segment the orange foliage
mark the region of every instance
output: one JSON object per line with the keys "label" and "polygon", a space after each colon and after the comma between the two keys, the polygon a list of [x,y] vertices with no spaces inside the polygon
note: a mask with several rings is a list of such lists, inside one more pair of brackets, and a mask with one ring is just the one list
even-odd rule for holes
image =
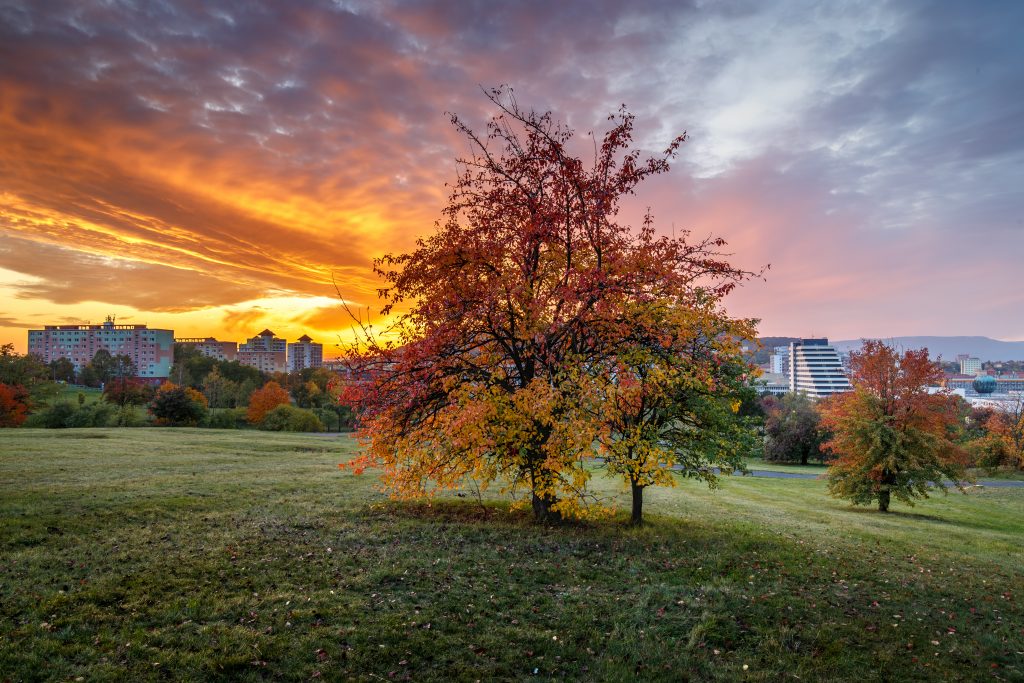
{"label": "orange foliage", "polygon": [[247,419],[250,424],[259,424],[266,414],[278,406],[291,403],[289,393],[275,381],[270,381],[251,395],[247,413]]}
{"label": "orange foliage", "polygon": [[951,479],[958,485],[964,474],[964,455],[954,442],[959,420],[955,396],[944,392],[929,394],[926,387],[937,383],[941,376],[941,367],[929,360],[927,349],[906,351],[902,356],[894,349],[877,340],[866,340],[860,352],[851,353],[851,381],[854,391],[832,396],[822,404],[822,425],[834,435],[824,446],[839,456],[829,469],[831,494],[863,504],[877,500],[881,511],[887,511],[891,494],[911,505],[914,498],[926,498],[929,488],[945,489],[943,479]]}
{"label": "orange foliage", "polygon": [[[610,117],[611,129],[594,141],[595,158],[585,161],[570,154],[574,134],[550,115],[521,109],[509,91],[499,90],[487,94],[499,113],[480,136],[453,115],[453,125],[467,138],[472,153],[460,162],[459,175],[436,233],[418,241],[414,252],[378,259],[375,271],[388,283],[381,291],[385,315],[404,301],[410,306],[383,340],[365,327],[365,346],[352,352],[347,383],[339,397],[358,411],[366,455],[349,462],[353,472],[376,466],[393,496],[410,497],[463,486],[471,479],[483,489],[494,483],[531,505],[538,520],[547,521],[600,509],[586,487],[590,474],[586,459],[597,454],[598,439],[607,429],[603,409],[593,409],[593,395],[603,387],[616,391],[615,378],[627,352],[646,368],[646,358],[674,357],[663,365],[665,380],[647,384],[665,396],[684,338],[700,344],[710,326],[705,320],[674,319],[667,311],[693,312],[702,300],[715,304],[748,275],[724,261],[721,239],[658,236],[649,215],[637,231],[618,221],[619,202],[647,178],[666,172],[684,137],[674,139],[663,154],[644,160],[631,146],[634,117],[624,109]],[[693,382],[715,392],[714,353],[707,353],[707,363],[690,363]],[[639,392],[622,385],[622,405],[635,406]],[[643,461],[643,478],[651,471],[656,454]]]}
{"label": "orange foliage", "polygon": [[1024,397],[1019,397],[1003,406],[1000,410],[994,411],[985,424],[986,429],[1002,456],[1002,463],[1024,469]]}

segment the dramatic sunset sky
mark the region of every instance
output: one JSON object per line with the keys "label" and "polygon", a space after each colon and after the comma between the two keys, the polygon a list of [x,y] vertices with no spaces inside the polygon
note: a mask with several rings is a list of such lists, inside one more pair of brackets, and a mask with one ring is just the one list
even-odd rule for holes
{"label": "dramatic sunset sky", "polygon": [[177,335],[242,340],[267,326],[292,340],[305,332],[330,346],[346,325],[331,279],[354,305],[376,305],[371,258],[405,250],[433,227],[465,143],[453,132],[444,112],[453,110],[481,129],[490,111],[479,87],[510,83],[521,104],[552,111],[580,133],[604,130],[606,115],[624,102],[637,115],[638,145],[656,151],[684,129],[691,135],[671,173],[645,185],[626,211],[632,221],[649,205],[661,229],[725,236],[737,264],[750,268],[771,264],[766,281],[753,281],[727,299],[730,313],[761,318],[761,334],[850,337],[916,334],[976,334],[1024,340],[1024,2],[784,2],[744,1],[596,2],[587,0],[382,2],[44,1],[0,0],[0,340],[26,350],[26,328],[51,323],[98,321],[112,313],[121,322],[173,328]]}

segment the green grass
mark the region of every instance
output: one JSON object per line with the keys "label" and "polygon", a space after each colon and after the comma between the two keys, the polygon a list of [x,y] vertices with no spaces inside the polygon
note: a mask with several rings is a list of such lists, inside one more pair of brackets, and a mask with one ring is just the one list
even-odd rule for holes
{"label": "green grass", "polygon": [[84,405],[90,405],[102,400],[103,391],[97,388],[81,387],[77,387],[62,385],[58,393],[49,403],[55,403],[64,401],[78,406],[79,394],[85,395]]}
{"label": "green grass", "polygon": [[[1024,675],[1024,489],[988,489],[939,497],[883,515],[829,499],[821,481],[727,478],[715,492],[691,482],[647,493],[648,525],[629,529],[624,518],[545,529],[499,500],[451,497],[420,504],[393,504],[376,491],[373,476],[354,477],[335,466],[357,451],[349,437],[206,430],[0,430],[0,680],[109,680],[553,680],[1021,680]],[[616,482],[597,480],[598,492],[625,500]]]}
{"label": "green grass", "polygon": [[792,473],[811,474],[817,476],[824,476],[828,468],[825,464],[814,462],[805,465],[785,463],[778,463],[765,460],[761,458],[752,458],[747,461],[748,469],[753,470],[785,472]]}

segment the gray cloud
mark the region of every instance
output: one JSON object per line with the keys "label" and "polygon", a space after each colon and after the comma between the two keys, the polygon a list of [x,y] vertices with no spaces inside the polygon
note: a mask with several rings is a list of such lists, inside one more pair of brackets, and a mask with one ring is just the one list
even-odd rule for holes
{"label": "gray cloud", "polygon": [[[489,112],[477,86],[511,83],[524,103],[551,109],[581,132],[601,128],[606,114],[625,101],[639,116],[638,142],[655,150],[685,128],[693,135],[673,175],[654,184],[626,213],[651,203],[667,231],[669,222],[724,234],[748,264],[774,262],[766,294],[744,294],[774,333],[772,318],[796,325],[792,310],[802,305],[801,285],[818,281],[851,312],[833,325],[904,324],[906,318],[843,283],[885,277],[891,291],[944,296],[942,305],[926,306],[914,332],[976,332],[1024,337],[1024,327],[998,318],[950,319],[947,310],[966,310],[979,295],[971,287],[1005,291],[1016,285],[1012,258],[1024,253],[1024,205],[1018,186],[1024,169],[1024,50],[1018,37],[1024,6],[1017,3],[736,1],[722,3],[538,1],[515,3],[429,1],[286,4],[237,0],[218,3],[7,3],[0,11],[0,183],[35,212],[62,216],[43,229],[23,205],[7,207],[0,228],[23,239],[107,253],[187,269],[223,286],[231,302],[269,290],[322,293],[332,271],[342,277],[345,297],[366,301],[374,289],[368,266],[371,256],[408,247],[437,214],[454,158],[466,149],[448,126],[443,112],[456,111],[480,125]],[[103,283],[44,275],[21,294],[68,302],[84,285],[108,292]],[[963,267],[973,253],[985,253],[997,266],[988,270]],[[886,329],[845,327],[841,336],[891,333]],[[286,199],[302,209],[298,217],[277,209]],[[974,279],[959,287],[948,284],[967,271]],[[99,236],[87,226],[103,225],[112,235]],[[188,290],[178,297],[202,305]]]}

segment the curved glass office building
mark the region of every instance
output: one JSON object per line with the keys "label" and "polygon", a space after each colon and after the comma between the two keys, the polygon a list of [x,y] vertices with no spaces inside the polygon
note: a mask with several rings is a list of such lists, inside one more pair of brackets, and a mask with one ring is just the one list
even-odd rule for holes
{"label": "curved glass office building", "polygon": [[844,372],[841,359],[836,349],[830,346],[827,338],[812,338],[790,343],[790,391],[803,393],[812,397],[825,397],[833,394],[853,390],[849,380]]}

